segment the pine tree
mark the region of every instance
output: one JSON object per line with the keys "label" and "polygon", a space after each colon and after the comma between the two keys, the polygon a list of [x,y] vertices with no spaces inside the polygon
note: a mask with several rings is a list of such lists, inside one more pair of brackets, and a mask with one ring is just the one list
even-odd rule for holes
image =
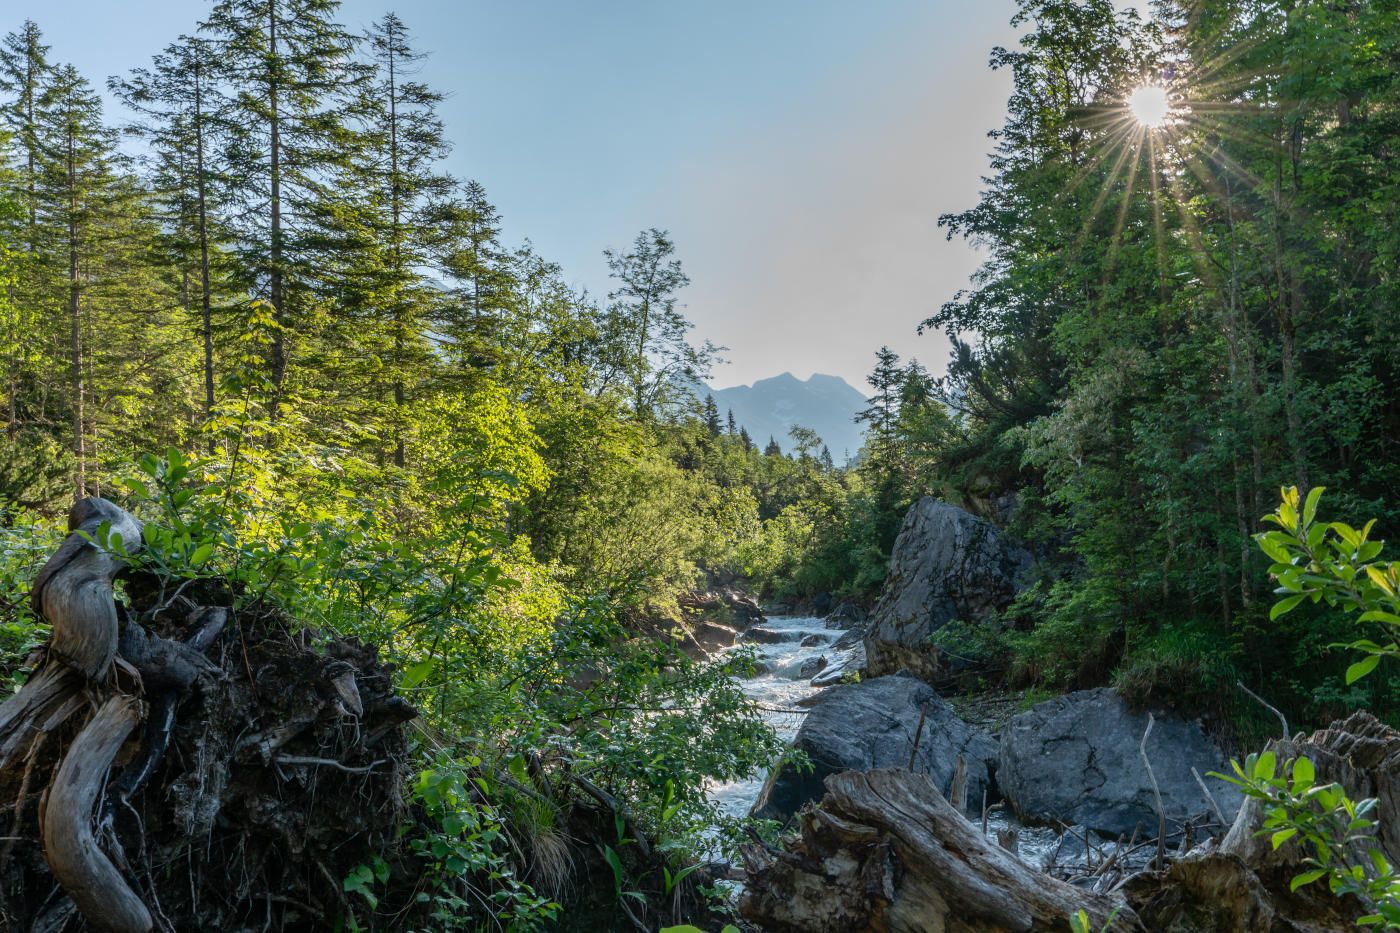
{"label": "pine tree", "polygon": [[[39,303],[33,288],[38,246],[38,182],[41,169],[41,154],[39,150],[39,121],[42,95],[53,71],[39,27],[32,21],[24,21],[19,31],[6,35],[0,45],[0,96],[5,101],[0,113],[13,157],[14,175],[6,181],[6,190],[14,195],[7,211],[1,219],[6,243],[21,244],[24,252],[10,257],[15,274],[6,286],[9,296],[5,325],[7,429],[12,436],[18,428],[22,414],[21,395],[25,386],[35,386],[48,367],[45,362],[48,345],[41,339],[44,332],[36,315]],[[35,411],[32,420],[46,421],[41,412]],[[34,403],[42,404],[43,394]]]}
{"label": "pine tree", "polygon": [[[510,269],[512,261],[500,243],[500,216],[488,198],[484,186],[473,180],[462,186],[455,196],[437,207],[431,221],[435,235],[434,264],[453,286],[448,300],[443,302],[438,313],[437,329],[448,338],[450,353],[463,370],[482,368],[493,364],[491,347],[505,317],[509,314],[514,279]],[[534,265],[527,255],[523,257],[525,266]]]}
{"label": "pine tree", "polygon": [[834,471],[834,463],[832,455],[827,445],[823,444],[820,452],[819,459],[823,469],[829,472]]}
{"label": "pine tree", "polygon": [[782,451],[780,446],[774,437],[770,435],[770,439],[765,447],[763,452],[765,457],[782,456]]}
{"label": "pine tree", "polygon": [[712,394],[707,394],[704,401],[703,418],[707,429],[711,437],[719,437],[722,432],[722,427],[718,407]]}
{"label": "pine tree", "polygon": [[202,347],[203,419],[210,419],[216,402],[214,300],[215,274],[212,268],[218,240],[222,239],[221,219],[225,208],[223,194],[229,179],[218,170],[215,162],[229,135],[217,117],[229,108],[220,86],[219,60],[209,40],[184,36],[155,57],[150,69],[136,69],[128,80],[112,79],[108,84],[127,106],[145,118],[129,129],[151,146],[152,187],[163,206],[167,233],[166,242],[179,273],[181,301],[187,313],[197,318]]}
{"label": "pine tree", "polygon": [[735,435],[737,430],[736,420],[732,409],[729,409],[727,413],[726,426],[726,433],[731,436]]}
{"label": "pine tree", "polygon": [[740,427],[739,435],[744,451],[751,452],[754,448],[754,443],[750,435],[745,427]]}
{"label": "pine tree", "polygon": [[407,407],[416,382],[433,358],[426,336],[432,304],[436,296],[420,274],[431,258],[433,210],[450,193],[453,182],[436,167],[449,150],[436,109],[443,96],[413,78],[425,57],[411,46],[407,26],[391,12],[375,23],[364,38],[375,72],[362,86],[353,112],[360,130],[354,170],[349,177],[361,196],[362,241],[348,243],[345,280],[356,285],[346,293],[348,317],[364,317],[362,329],[350,342],[362,345],[360,355],[384,359],[394,410],[391,420],[394,464],[404,466]]}
{"label": "pine tree", "polygon": [[229,104],[220,117],[231,133],[223,155],[232,182],[230,224],[235,236],[242,283],[248,293],[272,304],[277,326],[269,352],[275,396],[269,411],[275,420],[285,395],[294,341],[310,339],[318,292],[339,284],[326,281],[340,269],[334,259],[344,231],[337,227],[344,214],[345,177],[359,141],[349,127],[347,109],[367,72],[351,58],[355,41],[334,18],[339,0],[221,0],[201,28],[208,34],[230,84]]}
{"label": "pine tree", "polygon": [[37,150],[40,175],[36,195],[36,226],[39,231],[44,273],[60,296],[67,333],[68,404],[71,423],[70,440],[75,466],[74,484],[78,497],[88,494],[88,469],[91,455],[89,397],[91,362],[87,354],[92,330],[91,311],[85,300],[97,263],[95,254],[113,234],[108,225],[118,220],[125,197],[115,171],[116,133],[103,125],[101,99],[71,65],[57,68],[41,100]]}

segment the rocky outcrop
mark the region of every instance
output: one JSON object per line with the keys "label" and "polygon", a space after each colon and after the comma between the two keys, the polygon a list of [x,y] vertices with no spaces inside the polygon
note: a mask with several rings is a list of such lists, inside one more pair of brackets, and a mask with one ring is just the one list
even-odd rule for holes
{"label": "rocky outcrop", "polygon": [[1004,541],[996,527],[955,506],[927,496],[910,508],[895,544],[884,589],[871,618],[866,639],[869,672],[877,676],[905,669],[929,681],[941,674],[937,651],[930,644],[930,636],[953,620],[976,622],[1009,603],[1028,573],[1031,561],[1029,553]]}
{"label": "rocky outcrop", "polygon": [[[1102,688],[1050,699],[1012,718],[1002,734],[997,779],[1000,790],[1021,818],[1030,822],[1080,824],[1106,835],[1130,834],[1140,828],[1143,837],[1156,834],[1158,818],[1152,784],[1139,752],[1149,714],[1130,710],[1122,698],[1110,689]],[[1156,717],[1146,748],[1161,795],[1169,831],[1177,830],[1189,819],[1199,824],[1212,810],[1192,771],[1193,766],[1203,778],[1208,771],[1228,770],[1224,754],[1195,723],[1167,715]],[[1210,779],[1209,788],[1227,821],[1234,817],[1242,798],[1230,785]]]}
{"label": "rocky outcrop", "polygon": [[692,622],[703,620],[742,630],[762,622],[765,615],[754,599],[739,591],[727,588],[714,591],[685,593],[676,598],[685,620]]}
{"label": "rocky outcrop", "polygon": [[965,762],[966,801],[980,809],[984,791],[990,787],[990,772],[996,757],[996,744],[989,736],[968,726],[928,685],[912,678],[890,676],[830,688],[814,700],[793,745],[808,756],[813,767],[803,772],[788,763],[780,766],[770,776],[752,811],[756,817],[785,820],[807,803],[821,798],[826,777],[844,771],[908,766],[913,753],[913,771],[927,776],[942,793],[950,793],[959,757]]}

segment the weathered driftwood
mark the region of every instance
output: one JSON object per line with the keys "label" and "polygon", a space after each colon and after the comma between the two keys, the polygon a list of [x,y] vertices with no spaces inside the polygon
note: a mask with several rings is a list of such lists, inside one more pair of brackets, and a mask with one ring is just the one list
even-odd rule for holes
{"label": "weathered driftwood", "polygon": [[45,846],[51,871],[84,916],[95,925],[119,933],[145,933],[154,927],[151,913],[98,846],[92,828],[93,811],[115,757],[140,720],[139,701],[123,696],[114,696],[107,700],[71,744],[49,790],[41,821]]}
{"label": "weathered driftwood", "polygon": [[36,613],[48,620],[53,630],[48,650],[51,655],[94,681],[105,677],[117,653],[118,622],[111,584],[125,566],[118,557],[92,540],[106,523],[109,535],[119,535],[124,547],[135,552],[142,544],[142,524],[122,508],[97,497],[79,500],[70,512],[68,537],[40,571],[32,588],[31,601]]}
{"label": "weathered driftwood", "polygon": [[1140,930],[1135,917],[1120,898],[1089,893],[1039,873],[987,838],[939,793],[925,776],[900,769],[839,773],[825,780],[827,793],[819,808],[806,810],[800,817],[800,839],[787,851],[751,845],[744,850],[750,880],[740,904],[743,915],[774,931],[817,933],[991,933],[995,931],[1070,931],[1070,917],[1082,908],[1097,929]]}

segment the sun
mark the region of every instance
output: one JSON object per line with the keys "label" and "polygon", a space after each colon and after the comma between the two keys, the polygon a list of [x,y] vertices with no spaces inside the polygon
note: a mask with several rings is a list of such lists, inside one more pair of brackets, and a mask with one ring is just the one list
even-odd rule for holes
{"label": "sun", "polygon": [[1166,89],[1155,85],[1145,85],[1135,88],[1129,95],[1127,103],[1130,112],[1137,123],[1146,128],[1156,128],[1165,124],[1170,113],[1170,103]]}

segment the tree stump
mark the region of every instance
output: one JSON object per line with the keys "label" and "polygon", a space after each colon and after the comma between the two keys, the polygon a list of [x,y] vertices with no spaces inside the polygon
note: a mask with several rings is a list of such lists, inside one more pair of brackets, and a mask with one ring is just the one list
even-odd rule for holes
{"label": "tree stump", "polygon": [[229,589],[216,579],[191,581],[174,594],[153,577],[132,573],[125,583],[130,606],[115,600],[113,583],[128,565],[108,543],[118,534],[128,554],[141,548],[142,524],[110,501],[89,497],[73,506],[68,535],[35,579],[31,603],[53,629],[40,661],[23,687],[0,706],[0,800],[14,803],[0,831],[7,839],[0,848],[0,929],[13,930],[92,929],[126,933],[168,930],[330,926],[350,911],[340,883],[354,866],[389,848],[403,821],[402,787],[407,756],[401,726],[416,713],[393,692],[390,672],[369,648],[332,638],[320,652],[280,612],[258,607],[236,609]]}

